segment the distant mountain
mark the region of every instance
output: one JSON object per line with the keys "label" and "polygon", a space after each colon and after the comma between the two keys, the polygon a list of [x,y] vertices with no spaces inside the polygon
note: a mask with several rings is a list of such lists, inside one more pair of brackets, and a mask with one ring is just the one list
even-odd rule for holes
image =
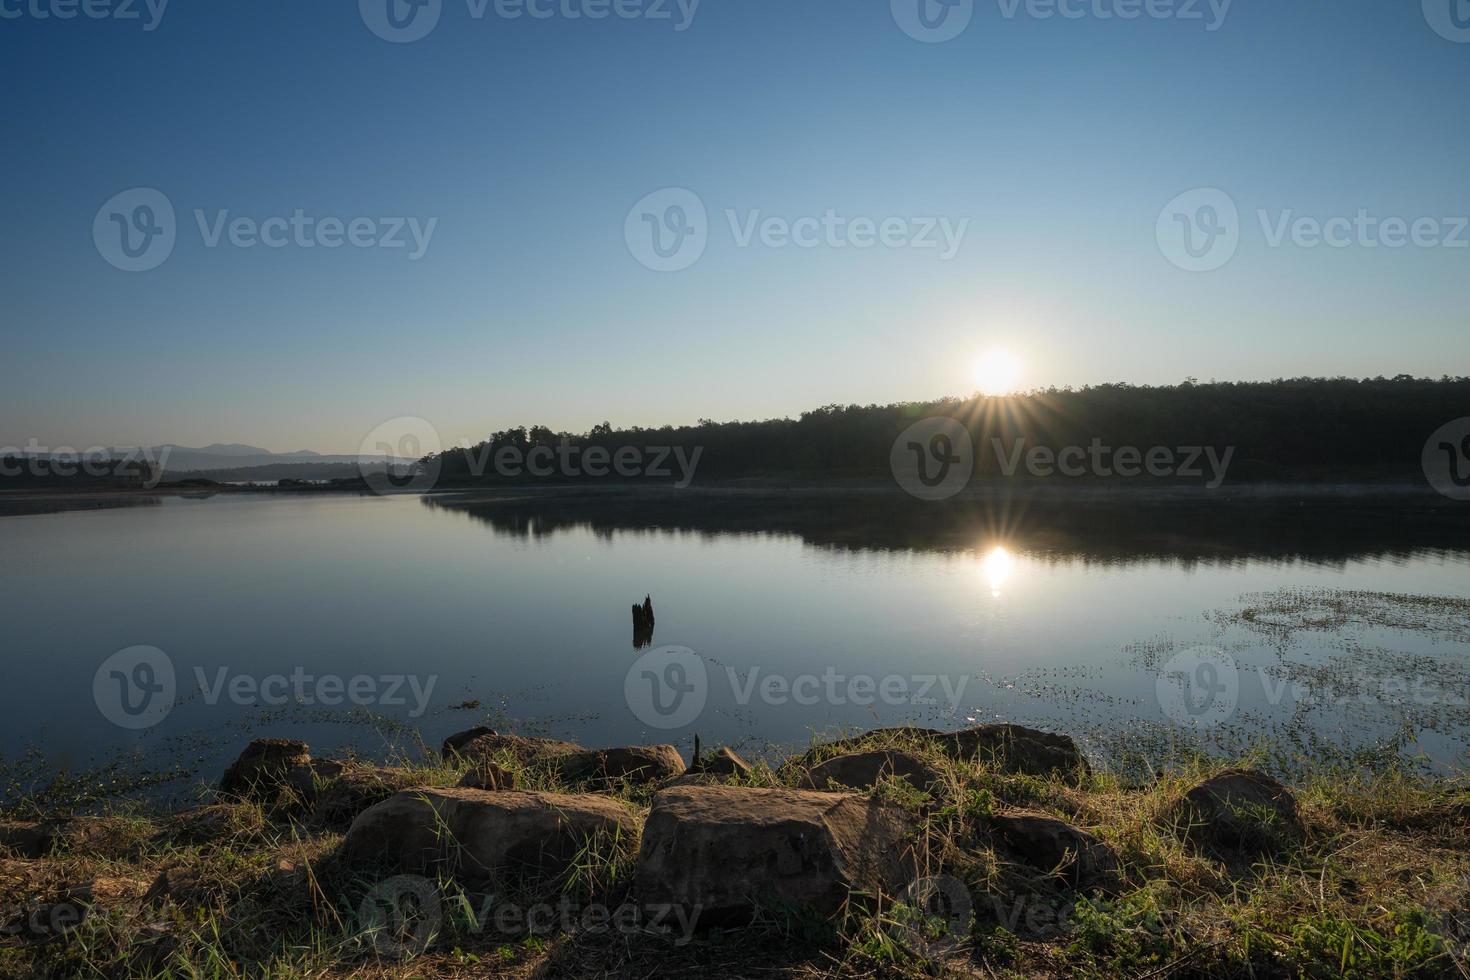
{"label": "distant mountain", "polygon": [[[227,445],[215,444],[201,448],[166,445],[153,448],[151,458],[161,461],[167,474],[203,471],[238,470],[254,467],[274,466],[285,463],[344,464],[356,465],[360,458],[351,454],[324,454],[309,450],[302,450],[286,453],[274,453],[258,447],[234,444]],[[364,462],[383,462],[387,458],[382,456],[363,457]],[[394,458],[393,462],[410,462]]]}
{"label": "distant mountain", "polygon": [[[114,447],[112,455],[122,458],[144,455],[147,459],[162,464],[165,474],[174,475],[207,471],[238,471],[250,468],[291,464],[348,465],[357,466],[360,461],[358,456],[351,454],[324,454],[309,450],[302,450],[286,453],[274,453],[264,448],[243,444],[215,444],[202,447],[188,447],[175,444],[164,444],[141,450],[130,447]],[[362,457],[361,462],[383,463],[391,458],[378,455]],[[391,457],[392,462],[403,464],[413,461]]]}
{"label": "distant mountain", "polygon": [[270,456],[275,455],[268,450],[258,447],[241,444],[222,444],[217,443],[201,448],[192,448],[169,444],[159,447],[154,447],[155,453],[165,448],[178,453],[198,453],[217,456]]}
{"label": "distant mountain", "polygon": [[380,472],[387,468],[385,463],[371,463],[361,466],[357,463],[332,463],[313,461],[292,461],[271,464],[233,468],[180,471],[169,469],[166,475],[172,479],[203,479],[223,483],[274,483],[281,480],[322,481],[358,479],[366,472]]}

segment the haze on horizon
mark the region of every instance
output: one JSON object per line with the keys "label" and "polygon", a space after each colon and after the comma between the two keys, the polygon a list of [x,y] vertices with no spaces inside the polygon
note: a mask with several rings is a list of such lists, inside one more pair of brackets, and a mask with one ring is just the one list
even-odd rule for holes
{"label": "haze on horizon", "polygon": [[[1168,18],[1037,17],[1008,4],[978,2],[968,28],[941,44],[908,36],[887,3],[703,2],[682,31],[674,20],[471,17],[464,2],[446,0],[438,27],[412,44],[376,37],[354,4],[300,5],[270,0],[249,5],[170,5],[154,31],[110,20],[0,19],[0,56],[18,78],[43,79],[0,108],[7,130],[47,136],[0,145],[10,189],[3,261],[7,372],[0,439],[60,446],[242,443],[282,452],[353,453],[372,428],[394,415],[430,418],[449,443],[525,423],[583,432],[604,419],[625,427],[791,416],[826,403],[880,403],[970,393],[981,383],[977,360],[1005,351],[1018,362],[1015,387],[1327,376],[1470,374],[1470,234],[1454,224],[1470,212],[1470,130],[1459,94],[1470,80],[1470,46],[1437,33],[1420,4],[1354,0],[1325,7],[1235,1],[1217,24]],[[105,203],[132,188],[157,188],[177,211],[177,244],[157,269],[127,273],[100,256],[93,227]],[[1238,245],[1220,268],[1190,272],[1168,257],[1160,220],[1177,195],[1215,187],[1239,208]],[[627,243],[642,201],[666,188],[690,189],[707,211],[707,247],[687,269],[656,272]],[[415,220],[405,248],[232,245],[226,222],[292,218]],[[1438,243],[1389,246],[1356,224],[1345,247],[1293,234],[1282,221],[1351,222],[1436,221]],[[933,221],[938,248],[831,245],[828,214],[844,224]],[[961,234],[947,259],[941,225]],[[804,219],[816,245],[792,245]],[[668,199],[655,197],[648,213],[666,218]]]}

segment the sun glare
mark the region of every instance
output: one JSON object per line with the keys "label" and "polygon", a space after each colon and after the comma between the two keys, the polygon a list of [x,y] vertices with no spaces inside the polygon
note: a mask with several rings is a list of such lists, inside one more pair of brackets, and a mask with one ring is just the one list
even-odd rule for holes
{"label": "sun glare", "polygon": [[998,599],[1002,596],[1002,589],[1013,573],[1014,561],[1009,551],[1003,546],[995,546],[982,560],[982,569],[990,587],[992,597]]}
{"label": "sun glare", "polygon": [[995,396],[1010,394],[1016,390],[1021,374],[1021,362],[1014,354],[1004,350],[993,350],[976,359],[974,370],[974,379],[982,394]]}

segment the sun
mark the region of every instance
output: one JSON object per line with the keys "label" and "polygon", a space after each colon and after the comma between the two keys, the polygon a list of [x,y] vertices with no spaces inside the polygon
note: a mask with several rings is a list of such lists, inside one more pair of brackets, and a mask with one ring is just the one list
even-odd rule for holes
{"label": "sun", "polygon": [[974,379],[983,395],[1006,395],[1015,391],[1020,379],[1022,367],[1020,359],[1008,351],[1002,350],[994,350],[984,354],[977,359],[974,366]]}

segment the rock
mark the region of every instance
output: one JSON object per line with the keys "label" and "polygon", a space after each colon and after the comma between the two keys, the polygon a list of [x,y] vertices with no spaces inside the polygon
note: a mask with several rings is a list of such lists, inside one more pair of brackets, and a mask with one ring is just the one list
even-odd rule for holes
{"label": "rock", "polygon": [[753,774],[753,768],[735,752],[727,747],[721,747],[693,761],[688,770],[689,774],[701,774],[725,777],[733,776],[747,778]]}
{"label": "rock", "polygon": [[459,760],[473,762],[483,759],[494,761],[505,761],[524,766],[545,762],[576,753],[588,751],[583,747],[574,743],[550,739],[496,733],[479,736],[461,745],[457,751]]}
{"label": "rock", "polygon": [[441,747],[441,757],[446,760],[451,760],[460,753],[463,747],[478,738],[488,735],[499,735],[495,729],[484,726],[477,726],[468,730],[453,734],[444,740]]}
{"label": "rock", "polygon": [[685,773],[685,762],[675,746],[665,744],[648,746],[633,746],[580,752],[560,759],[558,769],[563,778],[569,782],[626,780],[633,783],[654,783]]}
{"label": "rock", "polygon": [[16,857],[28,859],[37,859],[45,857],[51,852],[56,840],[56,824],[26,821],[0,821],[0,848],[10,852]]}
{"label": "rock", "polygon": [[1050,815],[1029,811],[1011,811],[990,817],[991,831],[1021,862],[1042,871],[1062,870],[1072,887],[1113,891],[1119,887],[1117,856],[1111,847],[1097,836]]}
{"label": "rock", "polygon": [[273,798],[287,782],[287,778],[293,769],[309,766],[312,762],[306,742],[294,740],[269,738],[253,740],[225,773],[220,786],[220,792],[225,795],[251,799]]}
{"label": "rock", "polygon": [[271,809],[296,811],[310,808],[327,785],[341,776],[350,769],[350,763],[334,760],[311,760],[305,763],[292,765],[284,771],[279,780],[258,783],[256,793],[252,798],[260,802],[271,804]]}
{"label": "rock", "polygon": [[758,905],[805,909],[821,914],[834,914],[854,892],[895,894],[913,879],[914,862],[907,838],[915,828],[907,814],[856,794],[723,786],[689,787],[660,791],[646,823],[634,879],[634,900],[646,906],[679,905],[703,927],[748,920]]}
{"label": "rock", "polygon": [[[871,749],[876,745],[893,744],[901,746],[904,742],[927,743],[945,736],[940,730],[907,726],[874,729],[862,735],[846,737],[823,743],[820,747],[820,753],[825,756],[834,752],[844,754]],[[814,749],[793,760],[808,768],[817,763],[818,749]]]}
{"label": "rock", "polygon": [[[978,758],[1009,773],[1045,776],[1053,774],[1072,776],[1089,771],[1088,764],[1072,738],[1013,724],[1001,723],[982,725],[947,733],[933,729],[904,727],[878,729],[861,736],[839,740],[825,747],[828,751],[835,747],[844,752],[861,750],[879,744],[909,740],[931,744],[957,760],[969,762]],[[808,767],[812,764],[812,753],[808,753],[801,762]]]}
{"label": "rock", "polygon": [[457,786],[493,791],[514,789],[517,781],[514,772],[489,761],[482,761],[463,775]]}
{"label": "rock", "polygon": [[265,739],[252,742],[226,773],[220,787],[223,796],[261,803],[272,815],[310,811],[316,821],[325,826],[345,826],[362,810],[414,782],[415,777],[403,770],[341,760],[313,760],[305,742],[281,739]]}
{"label": "rock", "polygon": [[920,792],[932,792],[942,780],[940,772],[923,759],[911,753],[895,750],[876,750],[838,756],[814,766],[802,780],[803,787],[825,791],[832,782],[850,789],[869,789],[885,778],[898,777]]}
{"label": "rock", "polygon": [[727,785],[727,777],[717,775],[709,773],[693,772],[687,772],[681,775],[668,779],[659,784],[660,790],[694,786],[716,786]]}
{"label": "rock", "polygon": [[[674,776],[662,782],[659,788],[668,789],[689,786],[700,786],[719,785],[736,778],[748,778],[753,775],[754,769],[734,751],[725,746],[697,758],[683,774]],[[696,737],[696,751],[699,745]]]}
{"label": "rock", "polygon": [[346,828],[364,810],[391,797],[416,781],[416,775],[409,771],[376,766],[350,766],[344,768],[311,795],[315,800],[312,815],[314,821],[323,827]]}
{"label": "rock", "polygon": [[937,741],[941,748],[952,756],[965,761],[979,758],[997,765],[1006,772],[1044,776],[1052,775],[1075,776],[1089,771],[1088,764],[1072,737],[1012,724],[987,724],[944,734]]}
{"label": "rock", "polygon": [[405,874],[452,874],[469,884],[520,878],[549,877],[563,872],[592,839],[610,835],[637,836],[638,817],[625,805],[603,796],[508,791],[492,792],[466,788],[442,789],[423,787],[401,792],[359,814],[346,835],[342,853],[349,862],[381,864]]}
{"label": "rock", "polygon": [[1186,837],[1196,842],[1256,853],[1273,851],[1285,842],[1302,836],[1303,828],[1294,797],[1284,785],[1267,775],[1250,770],[1231,769],[1204,780],[1188,791],[1174,814],[1176,823],[1183,826]]}

